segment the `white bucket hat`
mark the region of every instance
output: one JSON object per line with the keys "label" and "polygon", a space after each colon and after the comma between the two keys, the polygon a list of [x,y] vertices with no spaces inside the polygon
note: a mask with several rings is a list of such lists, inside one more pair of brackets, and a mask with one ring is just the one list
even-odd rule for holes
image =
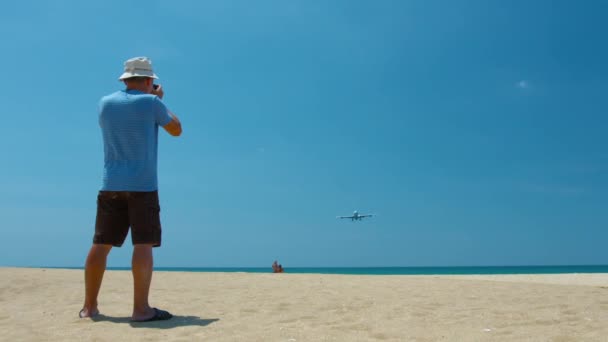
{"label": "white bucket hat", "polygon": [[120,82],[121,81],[128,78],[135,77],[147,77],[151,78],[156,79],[158,78],[153,71],[152,66],[152,61],[146,57],[136,57],[128,60],[124,63],[124,72],[119,78]]}

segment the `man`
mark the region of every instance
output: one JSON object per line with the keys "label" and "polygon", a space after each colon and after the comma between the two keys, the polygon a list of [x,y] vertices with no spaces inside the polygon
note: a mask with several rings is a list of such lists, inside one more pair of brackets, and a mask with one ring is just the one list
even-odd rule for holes
{"label": "man", "polygon": [[130,228],[134,247],[132,258],[132,272],[134,283],[134,296],[132,321],[140,322],[169,319],[173,316],[169,312],[151,307],[147,301],[153,272],[153,257],[152,248],[161,246],[161,227],[159,214],[160,210],[157,189],[157,160],[158,126],[162,127],[172,136],[182,135],[181,123],[175,115],[167,109],[161,100],[164,94],[162,86],[153,83],[157,77],[153,71],[151,61],[144,56],[126,60],[124,72],[119,79],[125,83],[126,90],[116,92],[102,98],[99,107],[99,118],[104,144],[104,169],[102,186],[97,198],[97,213],[93,243],[87,258],[85,268],[85,297],[84,306],[78,315],[82,318],[99,315],[97,299],[105,270],[107,257],[113,246],[120,247],[123,243]]}

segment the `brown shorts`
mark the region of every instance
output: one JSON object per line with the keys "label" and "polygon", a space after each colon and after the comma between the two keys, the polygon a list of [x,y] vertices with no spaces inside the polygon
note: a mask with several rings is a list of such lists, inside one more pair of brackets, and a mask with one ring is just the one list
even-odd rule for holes
{"label": "brown shorts", "polygon": [[161,235],[160,208],[157,191],[149,192],[105,191],[100,191],[97,198],[97,212],[95,228],[95,234],[93,240],[93,244],[109,244],[117,247],[121,247],[131,227],[132,244],[151,244],[155,247],[161,246]]}

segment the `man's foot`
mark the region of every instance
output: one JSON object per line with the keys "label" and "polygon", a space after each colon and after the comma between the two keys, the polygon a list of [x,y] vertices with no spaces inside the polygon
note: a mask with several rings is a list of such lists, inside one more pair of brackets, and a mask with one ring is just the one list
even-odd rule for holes
{"label": "man's foot", "polygon": [[154,313],[150,316],[146,318],[137,318],[133,317],[131,321],[134,322],[145,322],[156,321],[167,320],[172,319],[173,315],[167,311],[161,310],[156,308],[152,308],[153,312]]}
{"label": "man's foot", "polygon": [[97,316],[99,313],[100,312],[96,309],[90,310],[86,308],[83,308],[79,313],[79,317],[82,318],[91,318]]}

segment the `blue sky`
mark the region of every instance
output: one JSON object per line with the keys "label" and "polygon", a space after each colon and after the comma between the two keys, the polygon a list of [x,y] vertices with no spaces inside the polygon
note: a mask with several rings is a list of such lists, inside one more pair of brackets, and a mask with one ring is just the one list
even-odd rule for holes
{"label": "blue sky", "polygon": [[[300,1],[122,1],[87,2],[75,1],[27,1],[3,3],[0,14],[3,121],[0,212],[3,247],[0,251],[0,266],[82,266],[93,235],[96,193],[101,183],[103,156],[96,109],[100,97],[124,87],[117,81],[124,60],[136,56],[149,56],[166,91],[165,102],[181,119],[185,133],[176,139],[161,133],[159,152],[159,179],[164,246],[155,251],[156,266],[268,266],[277,258],[284,266],[431,266],[563,264],[608,264],[608,201],[608,115],[608,46],[606,42],[608,4],[603,1],[362,1],[358,0]],[[109,266],[129,266],[132,247],[129,241],[110,255]],[[334,218],[355,211],[376,213],[378,217],[355,223]]]}

